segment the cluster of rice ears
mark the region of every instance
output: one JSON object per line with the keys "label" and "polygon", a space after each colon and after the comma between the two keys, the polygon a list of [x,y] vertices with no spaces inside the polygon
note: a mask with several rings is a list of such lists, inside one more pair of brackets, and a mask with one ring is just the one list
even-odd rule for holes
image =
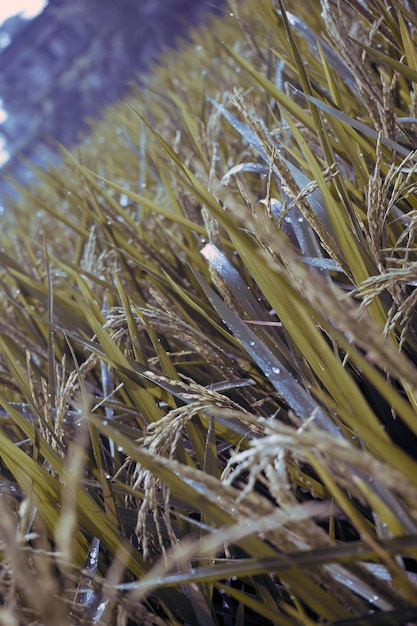
{"label": "cluster of rice ears", "polygon": [[417,16],[410,0],[234,1],[203,30],[195,31],[177,53],[167,52],[127,100],[110,109],[78,149],[63,153],[64,165],[37,172],[39,186],[19,189],[20,199],[3,220],[1,247],[0,392],[0,624],[183,624],[199,626],[278,625],[394,625],[417,622],[417,241],[417,48]]}

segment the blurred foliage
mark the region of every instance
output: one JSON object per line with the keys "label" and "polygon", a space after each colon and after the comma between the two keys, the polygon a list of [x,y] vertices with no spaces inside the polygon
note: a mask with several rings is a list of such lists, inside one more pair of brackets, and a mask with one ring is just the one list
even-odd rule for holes
{"label": "blurred foliage", "polygon": [[65,166],[37,172],[39,186],[20,190],[20,200],[4,220],[1,252],[0,389],[1,518],[1,624],[153,624],[228,625],[397,624],[417,622],[417,459],[416,280],[417,153],[413,149],[417,127],[417,19],[411,2],[377,0],[316,3],[264,0],[235,1],[179,51],[162,57],[145,86],[111,109],[78,149],[64,153]]}

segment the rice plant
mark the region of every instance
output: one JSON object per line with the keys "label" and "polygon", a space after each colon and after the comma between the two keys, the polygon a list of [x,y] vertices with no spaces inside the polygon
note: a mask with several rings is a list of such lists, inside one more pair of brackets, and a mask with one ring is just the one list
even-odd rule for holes
{"label": "rice plant", "polygon": [[62,151],[64,164],[37,171],[38,185],[19,189],[19,198],[4,219],[1,244],[0,397],[1,591],[0,624],[179,624],[211,626],[251,625],[393,625],[417,623],[417,346],[416,333],[417,127],[417,15],[413,0],[308,0],[231,0],[222,17],[213,17],[175,52],[165,52],[148,78],[141,79],[128,99],[109,109],[77,148]]}

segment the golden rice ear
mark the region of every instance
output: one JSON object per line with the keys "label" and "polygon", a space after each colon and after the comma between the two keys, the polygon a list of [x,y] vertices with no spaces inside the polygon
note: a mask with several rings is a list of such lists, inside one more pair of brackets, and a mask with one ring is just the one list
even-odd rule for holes
{"label": "golden rice ear", "polygon": [[246,0],[231,2],[226,11],[161,60],[142,88],[106,112],[82,145],[62,152],[64,164],[38,173],[39,185],[24,189],[4,224],[0,253],[0,495],[6,506],[0,521],[0,596],[8,599],[0,614],[12,624],[53,623],[202,623],[311,624],[409,623],[416,621],[417,417],[415,286],[417,191],[415,139],[417,125],[415,52],[417,21],[407,2],[320,2]]}

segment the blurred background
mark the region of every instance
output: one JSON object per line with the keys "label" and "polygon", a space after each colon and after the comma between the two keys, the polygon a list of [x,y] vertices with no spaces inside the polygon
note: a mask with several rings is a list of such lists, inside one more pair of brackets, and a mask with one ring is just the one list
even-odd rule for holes
{"label": "blurred background", "polygon": [[27,161],[43,166],[49,160],[58,160],[54,139],[69,148],[88,128],[87,118],[99,118],[101,110],[128,92],[129,82],[147,72],[150,63],[165,46],[173,46],[180,36],[185,36],[190,25],[199,25],[206,12],[221,12],[225,0],[48,0],[13,0],[1,3],[0,13],[0,211],[7,210],[7,199],[14,194],[13,187],[4,180],[5,175],[25,185],[30,184],[33,175]]}

